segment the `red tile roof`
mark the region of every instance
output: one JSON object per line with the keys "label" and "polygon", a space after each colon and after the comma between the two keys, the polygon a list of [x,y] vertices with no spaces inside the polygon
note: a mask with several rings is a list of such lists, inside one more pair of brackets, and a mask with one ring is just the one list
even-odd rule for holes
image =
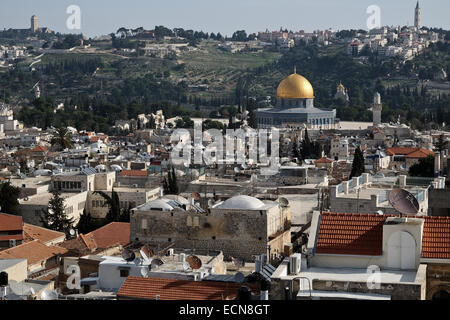
{"label": "red tile roof", "polygon": [[450,217],[425,217],[425,221],[423,233],[422,246],[422,257],[426,258],[443,259],[450,259]]}
{"label": "red tile roof", "polygon": [[0,232],[15,231],[21,231],[23,227],[23,224],[22,217],[3,213],[0,213]]}
{"label": "red tile roof", "polygon": [[[323,212],[321,217],[316,248],[316,253],[337,254],[368,255],[382,255],[382,250],[383,225],[386,217],[391,217],[394,215],[361,214],[339,213],[335,213]],[[413,218],[421,218],[425,219],[422,241],[422,258],[445,259],[450,259],[450,217],[420,217],[416,216]]]}
{"label": "red tile roof", "polygon": [[148,172],[147,171],[139,170],[124,170],[121,172],[121,176],[136,177],[144,177],[148,176]]}
{"label": "red tile roof", "polygon": [[240,283],[205,281],[194,281],[167,279],[146,278],[128,276],[117,294],[118,299],[138,299],[155,300],[157,294],[160,300],[224,300],[236,297],[238,289],[243,285]]}
{"label": "red tile roof", "polygon": [[4,250],[0,252],[0,259],[27,259],[28,265],[32,265],[41,261],[49,259],[56,255],[60,254],[61,255],[67,252],[67,249],[55,246],[47,246],[41,242],[37,240],[33,241],[27,242],[17,246]]}
{"label": "red tile roof", "polygon": [[53,241],[59,238],[65,239],[65,235],[63,232],[59,232],[48,229],[41,227],[25,223],[23,227],[24,237],[26,242],[35,241],[33,240],[38,240],[45,244],[49,242]]}
{"label": "red tile roof", "polygon": [[118,245],[127,246],[130,242],[130,223],[118,222],[112,222],[98,229],[91,232],[86,236],[92,236],[98,248],[107,248],[112,247]]}
{"label": "red tile roof", "polygon": [[397,155],[404,155],[409,158],[424,158],[430,155],[434,155],[434,152],[427,149],[421,148],[398,147],[392,147],[394,148],[390,148],[386,149],[386,153],[390,156]]}
{"label": "red tile roof", "polygon": [[382,255],[382,227],[386,216],[363,214],[340,214],[322,213],[316,249],[316,253],[343,254],[368,255]]}
{"label": "red tile roof", "polygon": [[33,148],[32,151],[35,152],[46,152],[47,150],[48,149],[44,146],[37,146]]}
{"label": "red tile roof", "polygon": [[325,157],[323,157],[315,161],[315,163],[331,163],[334,161]]}

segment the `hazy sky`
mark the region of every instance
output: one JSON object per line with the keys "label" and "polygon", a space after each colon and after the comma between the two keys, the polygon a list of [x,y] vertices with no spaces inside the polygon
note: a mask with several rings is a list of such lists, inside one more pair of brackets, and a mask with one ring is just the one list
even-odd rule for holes
{"label": "hazy sky", "polygon": [[[108,34],[123,26],[130,28],[143,27],[150,30],[156,25],[163,25],[170,28],[179,27],[210,32],[220,32],[224,35],[230,35],[237,30],[245,29],[248,33],[268,30],[277,30],[281,27],[296,31],[303,29],[310,32],[319,29],[343,29],[358,28],[367,29],[366,22],[368,15],[365,11],[369,5],[378,5],[381,9],[381,25],[412,25],[414,20],[414,10],[417,0],[245,0],[129,0],[125,1],[109,0],[0,0],[0,28],[29,28],[31,15],[38,15],[39,26],[46,26],[53,30],[65,33],[74,32],[66,28],[67,15],[66,10],[69,5],[78,5],[81,9],[81,30],[77,31],[89,36]],[[423,0],[419,2],[422,10],[422,26],[450,28],[450,0]]]}

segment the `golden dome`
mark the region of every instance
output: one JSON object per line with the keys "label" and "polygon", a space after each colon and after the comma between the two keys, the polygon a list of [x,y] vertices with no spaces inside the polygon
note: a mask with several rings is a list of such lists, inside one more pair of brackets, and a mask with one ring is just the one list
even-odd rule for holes
{"label": "golden dome", "polygon": [[314,91],[312,86],[310,82],[304,77],[298,74],[294,70],[294,73],[289,76],[282,81],[278,87],[277,92],[277,98],[298,99],[314,99]]}

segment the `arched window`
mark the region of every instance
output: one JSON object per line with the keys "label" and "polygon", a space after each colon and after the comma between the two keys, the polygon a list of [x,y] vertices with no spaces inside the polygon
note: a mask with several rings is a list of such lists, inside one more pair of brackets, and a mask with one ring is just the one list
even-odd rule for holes
{"label": "arched window", "polygon": [[398,269],[416,269],[416,242],[414,238],[410,233],[403,231],[399,231],[392,234],[389,238],[387,248],[388,252],[387,259],[387,263],[389,268]]}

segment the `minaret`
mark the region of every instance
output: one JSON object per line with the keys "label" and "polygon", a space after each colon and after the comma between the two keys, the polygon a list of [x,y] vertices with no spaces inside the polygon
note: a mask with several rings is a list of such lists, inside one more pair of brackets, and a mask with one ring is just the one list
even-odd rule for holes
{"label": "minaret", "polygon": [[415,20],[414,26],[418,29],[420,29],[421,25],[421,13],[419,5],[419,1],[417,1],[417,4],[415,10]]}
{"label": "minaret", "polygon": [[374,95],[373,112],[373,126],[377,126],[381,124],[381,115],[382,107],[381,100],[381,96],[378,92]]}

